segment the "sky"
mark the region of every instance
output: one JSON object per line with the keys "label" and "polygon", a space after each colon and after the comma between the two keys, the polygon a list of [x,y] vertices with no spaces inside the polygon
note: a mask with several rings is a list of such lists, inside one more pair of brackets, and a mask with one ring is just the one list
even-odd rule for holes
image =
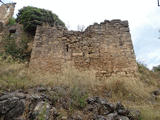
{"label": "sky", "polygon": [[[160,39],[158,39],[160,36],[160,8],[157,4],[157,0],[12,0],[12,2],[16,2],[16,8],[14,17],[17,14],[19,9],[23,7],[28,5],[46,9],[50,10],[54,13],[58,15],[59,17],[66,25],[70,30],[76,30],[78,25],[79,26],[84,26],[86,27],[96,22],[99,23],[105,20],[119,19],[124,20],[128,20],[129,22],[130,30],[132,38],[132,40],[137,61],[138,61],[146,65],[147,65],[147,67],[151,69],[152,67],[160,64]],[[11,2],[11,0],[2,0],[5,2]]]}

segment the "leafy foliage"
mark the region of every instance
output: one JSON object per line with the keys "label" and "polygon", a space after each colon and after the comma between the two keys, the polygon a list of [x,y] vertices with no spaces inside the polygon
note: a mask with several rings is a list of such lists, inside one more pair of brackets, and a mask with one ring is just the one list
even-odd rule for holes
{"label": "leafy foliage", "polygon": [[51,26],[59,25],[61,26],[65,26],[65,24],[59,19],[57,15],[52,13],[51,11],[47,10],[34,7],[28,6],[26,7],[22,7],[24,8],[20,9],[18,15],[17,13],[17,17],[16,21],[21,24],[23,24],[24,28],[24,30],[32,34],[33,36],[35,33],[37,25],[43,25],[41,24],[46,23],[50,25]]}
{"label": "leafy foliage", "polygon": [[160,65],[153,67],[153,71],[156,72],[160,72]]}
{"label": "leafy foliage", "polygon": [[15,17],[14,19],[13,17],[9,19],[8,25],[11,26],[15,24],[16,24],[16,22]]}
{"label": "leafy foliage", "polygon": [[21,41],[17,42],[15,37],[11,35],[5,35],[2,40],[2,42],[4,46],[5,52],[7,55],[11,55],[13,58],[14,59],[22,61],[27,60],[29,60],[30,56],[30,52],[32,51],[27,51],[29,41],[31,40],[29,39],[27,39],[29,38],[25,35],[22,36]]}

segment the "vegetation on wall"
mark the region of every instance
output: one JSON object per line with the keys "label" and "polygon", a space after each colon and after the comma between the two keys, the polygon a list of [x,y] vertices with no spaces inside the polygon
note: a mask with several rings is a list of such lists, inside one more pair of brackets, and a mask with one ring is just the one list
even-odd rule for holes
{"label": "vegetation on wall", "polygon": [[11,26],[15,24],[16,24],[16,22],[15,18],[11,17],[13,18],[10,18],[7,25],[10,26]]}
{"label": "vegetation on wall", "polygon": [[23,24],[24,28],[25,31],[31,33],[33,36],[35,33],[37,25],[43,25],[41,24],[46,23],[50,25],[51,26],[59,25],[61,26],[65,26],[65,24],[61,21],[57,15],[48,10],[38,8],[29,6],[25,7],[22,7],[24,8],[20,9],[17,15],[16,23],[17,22],[21,24]]}
{"label": "vegetation on wall", "polygon": [[7,34],[3,36],[2,42],[4,46],[4,48],[6,55],[9,55],[13,57],[13,59],[14,59],[18,60],[23,61],[27,60],[27,62],[30,58],[31,51],[27,51],[28,45],[28,44],[31,40],[32,39],[28,36],[26,35],[28,34],[23,34],[20,41],[17,41],[15,37],[13,36],[15,35],[7,35]]}

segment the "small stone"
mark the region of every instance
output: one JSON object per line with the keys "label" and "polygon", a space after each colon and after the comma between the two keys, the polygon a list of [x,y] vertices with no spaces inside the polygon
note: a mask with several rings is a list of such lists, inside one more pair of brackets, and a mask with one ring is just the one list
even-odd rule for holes
{"label": "small stone", "polygon": [[25,94],[23,93],[22,93],[15,92],[11,93],[4,95],[0,97],[0,101],[4,101],[3,100],[11,98],[16,97],[20,99],[22,99],[26,98]]}
{"label": "small stone", "polygon": [[67,120],[67,116],[62,116],[61,120],[62,119],[63,120]]}
{"label": "small stone", "polygon": [[121,115],[127,116],[129,113],[129,111],[127,110],[122,109],[124,110],[120,109],[118,109],[117,112],[120,116]]}
{"label": "small stone", "polygon": [[116,106],[116,110],[122,109],[122,110],[126,108],[120,103],[122,102],[117,102]]}
{"label": "small stone", "polygon": [[38,103],[35,107],[33,111],[33,113],[31,113],[30,118],[37,119],[38,119],[39,115],[40,116],[44,118],[44,120],[49,120],[50,112],[50,104],[42,101]]}
{"label": "small stone", "polygon": [[39,92],[43,92],[47,91],[47,89],[43,87],[38,87],[37,90]]}
{"label": "small stone", "polygon": [[87,103],[90,104],[94,104],[95,100],[96,99],[94,99],[90,97],[90,98],[87,99]]}
{"label": "small stone", "polygon": [[119,116],[115,119],[118,120],[129,120],[129,118],[125,116]]}
{"label": "small stone", "polygon": [[107,119],[103,116],[102,115],[98,115],[96,118],[96,120],[109,120]]}
{"label": "small stone", "polygon": [[110,113],[115,111],[115,106],[112,104],[108,104],[110,103],[106,104],[105,103],[105,107],[107,107],[107,109]]}
{"label": "small stone", "polygon": [[117,118],[118,114],[115,112],[116,113],[112,113],[108,114],[106,118],[108,119],[106,120],[115,120]]}

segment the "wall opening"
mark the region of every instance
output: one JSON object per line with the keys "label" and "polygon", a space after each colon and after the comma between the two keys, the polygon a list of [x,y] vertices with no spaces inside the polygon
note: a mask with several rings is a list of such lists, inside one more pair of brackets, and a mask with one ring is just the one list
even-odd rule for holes
{"label": "wall opening", "polygon": [[67,53],[69,51],[69,47],[67,43],[66,48]]}

